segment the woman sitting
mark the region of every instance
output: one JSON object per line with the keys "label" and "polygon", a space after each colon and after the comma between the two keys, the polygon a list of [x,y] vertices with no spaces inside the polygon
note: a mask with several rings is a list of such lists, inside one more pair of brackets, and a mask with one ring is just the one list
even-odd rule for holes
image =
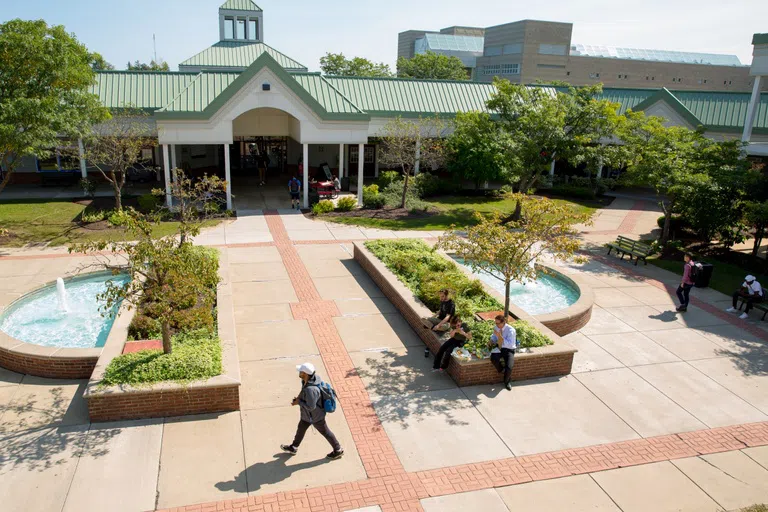
{"label": "woman sitting", "polygon": [[459,347],[463,347],[466,341],[472,338],[470,330],[466,323],[463,323],[458,315],[454,315],[450,321],[450,329],[449,338],[441,347],[435,357],[433,371],[437,371],[441,372],[449,367],[451,355],[454,349]]}

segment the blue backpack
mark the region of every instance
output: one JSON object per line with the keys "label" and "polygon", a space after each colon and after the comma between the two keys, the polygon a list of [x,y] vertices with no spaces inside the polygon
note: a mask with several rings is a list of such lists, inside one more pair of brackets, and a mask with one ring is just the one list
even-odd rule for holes
{"label": "blue backpack", "polygon": [[314,386],[318,387],[320,391],[321,395],[321,402],[326,413],[332,413],[336,411],[337,405],[337,396],[334,390],[330,384],[326,382],[322,382],[321,384],[311,384]]}

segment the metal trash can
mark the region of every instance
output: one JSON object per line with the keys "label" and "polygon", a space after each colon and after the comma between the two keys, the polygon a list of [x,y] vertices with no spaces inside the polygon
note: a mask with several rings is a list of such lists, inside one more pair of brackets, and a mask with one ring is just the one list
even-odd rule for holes
{"label": "metal trash can", "polygon": [[713,273],[714,267],[712,264],[702,263],[697,264],[701,266],[699,272],[695,281],[695,287],[700,288],[705,288],[709,287],[710,283]]}

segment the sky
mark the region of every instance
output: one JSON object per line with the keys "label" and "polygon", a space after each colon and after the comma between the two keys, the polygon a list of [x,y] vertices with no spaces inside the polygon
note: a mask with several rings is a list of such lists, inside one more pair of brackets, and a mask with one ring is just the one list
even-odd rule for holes
{"label": "sky", "polygon": [[[395,67],[398,33],[409,29],[434,30],[455,25],[486,27],[524,19],[534,19],[573,23],[573,43],[656,49],[736,54],[744,65],[752,64],[752,33],[768,32],[768,0],[634,0],[550,0],[546,1],[492,0],[329,0],[322,2],[307,0],[255,0],[264,11],[264,35],[266,43],[314,70],[319,70],[319,59],[327,52],[363,57]],[[176,70],[179,63],[218,41],[218,8],[225,0],[0,0],[0,22],[15,18],[45,20],[50,24],[62,24],[92,51],[99,52],[118,69],[124,69],[129,60],[150,61],[153,57],[153,33],[157,42],[157,55]]]}

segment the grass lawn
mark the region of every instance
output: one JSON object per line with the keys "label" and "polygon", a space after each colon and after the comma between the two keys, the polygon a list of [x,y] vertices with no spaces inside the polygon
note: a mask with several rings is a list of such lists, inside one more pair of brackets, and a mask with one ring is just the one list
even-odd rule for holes
{"label": "grass lawn", "polygon": [[[93,240],[124,240],[124,232],[121,228],[95,229],[80,226],[78,222],[79,216],[88,207],[68,200],[13,200],[0,202],[0,228],[9,230],[10,236],[0,236],[0,246],[19,247],[31,244],[48,244],[52,246],[58,246]],[[154,234],[159,237],[169,235],[175,232],[178,226],[178,222],[164,222],[154,227]],[[220,221],[209,221],[204,225],[213,226]]]}
{"label": "grass lawn", "polygon": [[[423,215],[414,215],[410,217],[396,219],[360,217],[327,217],[323,220],[349,225],[394,230],[447,230],[451,225],[464,226],[476,223],[473,217],[475,212],[485,213],[500,212],[505,215],[513,212],[515,207],[515,201],[511,199],[503,199],[484,197],[458,196],[445,196],[431,199],[428,203],[439,213]],[[558,203],[571,205],[574,210],[580,213],[594,214],[596,210],[604,207],[610,204],[611,198],[600,200],[579,200],[552,199]]]}
{"label": "grass lawn", "polygon": [[[710,284],[710,288],[730,296],[737,290],[744,280],[744,277],[752,272],[744,269],[740,266],[720,261],[713,258],[705,258],[705,262],[714,265],[713,275]],[[683,265],[682,261],[666,260],[659,259],[657,256],[647,258],[649,263],[661,268],[682,276]],[[759,282],[768,284],[768,276],[761,274],[753,274]]]}

